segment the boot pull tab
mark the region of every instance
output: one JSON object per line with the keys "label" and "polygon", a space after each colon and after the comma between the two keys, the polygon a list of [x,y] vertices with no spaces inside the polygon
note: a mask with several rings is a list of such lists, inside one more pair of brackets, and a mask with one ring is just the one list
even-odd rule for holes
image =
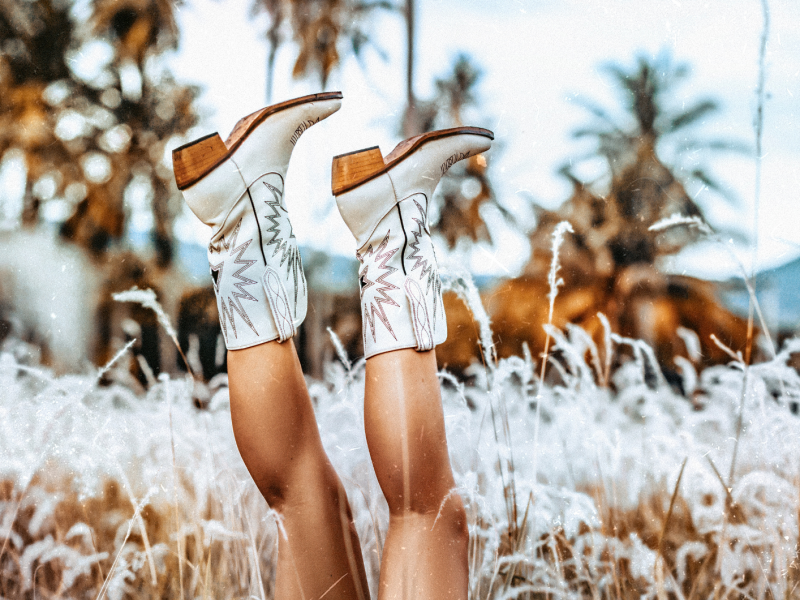
{"label": "boot pull tab", "polygon": [[417,343],[417,351],[426,351],[434,348],[432,326],[427,308],[423,291],[417,282],[410,277],[406,277],[404,287],[411,309],[411,318],[415,336]]}
{"label": "boot pull tab", "polygon": [[268,266],[262,278],[262,283],[265,290],[269,307],[279,335],[278,340],[281,343],[294,336],[297,332],[294,325],[292,312],[289,305],[288,296],[279,276],[277,272]]}

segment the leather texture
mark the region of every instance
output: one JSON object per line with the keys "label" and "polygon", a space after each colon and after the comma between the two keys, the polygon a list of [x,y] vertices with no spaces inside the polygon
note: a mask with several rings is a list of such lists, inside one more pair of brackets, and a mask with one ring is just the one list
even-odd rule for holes
{"label": "leather texture", "polygon": [[284,181],[292,151],[300,135],[311,126],[338,110],[342,101],[337,99],[304,103],[273,114],[251,131],[232,156],[199,181],[183,191],[186,202],[198,218],[213,229],[208,249],[208,258],[226,347],[230,350],[241,349],[274,340],[282,342],[294,335],[306,316],[307,306],[307,285],[298,248],[284,198]]}
{"label": "leather texture", "polygon": [[491,144],[490,138],[473,134],[458,134],[429,141],[381,175],[336,197],[340,213],[356,239],[361,296],[362,330],[366,358],[385,352],[405,348],[414,348],[419,351],[429,350],[446,340],[447,331],[439,273],[429,227],[428,215],[431,198],[440,178],[456,162],[488,150]]}

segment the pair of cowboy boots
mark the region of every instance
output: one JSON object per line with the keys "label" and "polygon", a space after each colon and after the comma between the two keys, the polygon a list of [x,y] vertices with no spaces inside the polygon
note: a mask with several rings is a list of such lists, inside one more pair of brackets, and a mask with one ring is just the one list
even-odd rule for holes
{"label": "pair of cowboy boots", "polygon": [[[307,312],[307,284],[284,197],[284,182],[293,147],[306,129],[340,109],[342,93],[330,92],[301,97],[265,108],[240,120],[224,143],[216,132],[173,151],[175,179],[193,213],[213,230],[207,253],[226,348],[241,349],[274,340],[283,342],[294,335]],[[424,352],[445,341],[447,333],[440,280],[428,222],[429,203],[440,178],[454,163],[489,149],[493,135],[488,129],[461,127],[427,133],[405,140],[384,158],[377,146],[333,157],[332,190],[342,217],[356,238],[365,357],[408,347]]]}

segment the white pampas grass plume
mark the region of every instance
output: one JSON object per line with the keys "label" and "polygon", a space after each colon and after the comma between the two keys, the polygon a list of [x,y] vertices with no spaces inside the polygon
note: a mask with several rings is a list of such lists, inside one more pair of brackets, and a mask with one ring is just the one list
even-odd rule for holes
{"label": "white pampas grass plume", "polygon": [[668,217],[660,220],[655,223],[648,228],[649,231],[660,232],[675,226],[682,225],[693,226],[706,235],[713,236],[714,232],[707,223],[697,216],[686,216],[678,213],[674,213]]}
{"label": "white pampas grass plume", "polygon": [[484,307],[478,290],[472,278],[471,274],[454,260],[442,262],[440,266],[440,274],[442,278],[443,291],[453,291],[468,307],[479,326],[480,341],[484,357],[484,364],[490,369],[494,369],[497,361],[496,349],[494,345],[490,318]]}
{"label": "white pampas grass plume", "polygon": [[112,294],[113,299],[119,302],[135,302],[154,311],[160,324],[162,325],[172,340],[179,352],[190,375],[194,378],[194,372],[178,341],[177,334],[169,318],[157,300],[155,292],[151,289],[142,290],[135,286],[130,289],[123,292]]}
{"label": "white pampas grass plume", "polygon": [[157,300],[155,292],[151,289],[142,290],[135,286],[130,289],[123,292],[112,294],[113,299],[119,302],[136,302],[147,308],[153,310],[156,314],[159,322],[173,339],[177,346],[177,334],[163,308]]}
{"label": "white pampas grass plume", "polygon": [[554,303],[558,292],[558,287],[564,284],[563,279],[557,278],[557,274],[560,267],[558,256],[559,250],[563,242],[564,236],[566,232],[574,233],[572,225],[567,221],[562,221],[556,225],[553,233],[552,254],[552,259],[548,279],[550,290],[548,297],[549,299],[549,311],[548,324],[552,324],[552,319],[554,307]]}

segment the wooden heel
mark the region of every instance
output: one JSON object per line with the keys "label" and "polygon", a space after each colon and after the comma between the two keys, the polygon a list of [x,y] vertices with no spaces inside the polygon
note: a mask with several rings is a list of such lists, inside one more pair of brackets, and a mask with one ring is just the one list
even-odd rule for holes
{"label": "wooden heel", "polygon": [[229,152],[218,133],[214,133],[173,150],[173,167],[178,190],[186,189],[212,170],[226,158]]}
{"label": "wooden heel", "polygon": [[332,166],[332,191],[334,195],[338,195],[354,187],[385,168],[385,164],[379,148],[376,146],[333,157]]}

